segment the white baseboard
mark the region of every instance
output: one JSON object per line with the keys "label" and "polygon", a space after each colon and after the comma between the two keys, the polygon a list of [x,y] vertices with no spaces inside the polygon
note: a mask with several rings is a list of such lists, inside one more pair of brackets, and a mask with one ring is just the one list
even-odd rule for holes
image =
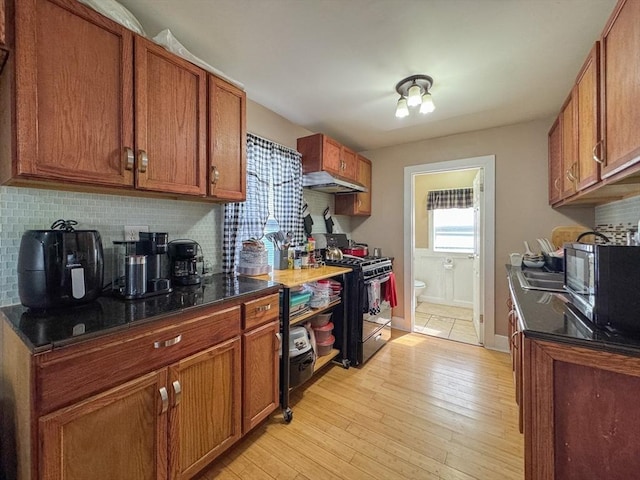
{"label": "white baseboard", "polygon": [[[509,353],[509,341],[507,336],[501,335],[495,335],[489,336],[485,331],[485,343],[482,347],[492,350]],[[411,332],[411,326],[406,323],[407,322],[404,317],[392,316],[392,328],[408,333]]]}
{"label": "white baseboard", "polygon": [[473,303],[471,302],[456,301],[448,302],[439,297],[433,297],[425,295],[419,295],[417,298],[418,302],[425,302],[434,304],[438,305],[456,307],[464,308],[473,309]]}
{"label": "white baseboard", "polygon": [[509,353],[509,340],[507,336],[501,335],[494,335],[493,340],[494,340],[492,345],[484,345],[489,349]]}

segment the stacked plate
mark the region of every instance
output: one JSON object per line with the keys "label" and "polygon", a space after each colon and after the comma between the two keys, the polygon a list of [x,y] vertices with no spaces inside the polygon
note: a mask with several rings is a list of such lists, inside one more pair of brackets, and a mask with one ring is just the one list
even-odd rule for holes
{"label": "stacked plate", "polygon": [[525,254],[523,258],[523,262],[525,266],[532,268],[539,268],[543,267],[545,262],[544,257],[542,254],[537,255],[533,255]]}

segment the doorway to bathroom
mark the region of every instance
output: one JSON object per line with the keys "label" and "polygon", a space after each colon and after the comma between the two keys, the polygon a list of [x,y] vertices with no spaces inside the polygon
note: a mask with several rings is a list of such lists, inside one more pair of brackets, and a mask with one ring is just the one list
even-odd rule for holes
{"label": "doorway to bathroom", "polygon": [[490,347],[494,344],[493,289],[484,289],[485,285],[493,285],[494,203],[494,156],[484,156],[405,168],[405,218],[412,221],[405,223],[405,285],[412,286],[413,295],[405,295],[405,312],[410,312],[412,331],[472,344]]}

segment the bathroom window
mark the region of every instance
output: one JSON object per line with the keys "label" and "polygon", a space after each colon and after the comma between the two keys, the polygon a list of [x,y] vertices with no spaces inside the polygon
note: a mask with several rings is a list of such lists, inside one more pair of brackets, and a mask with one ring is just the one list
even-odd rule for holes
{"label": "bathroom window", "polygon": [[432,227],[431,238],[434,251],[443,252],[474,253],[474,208],[447,208],[430,210],[431,214],[431,223]]}

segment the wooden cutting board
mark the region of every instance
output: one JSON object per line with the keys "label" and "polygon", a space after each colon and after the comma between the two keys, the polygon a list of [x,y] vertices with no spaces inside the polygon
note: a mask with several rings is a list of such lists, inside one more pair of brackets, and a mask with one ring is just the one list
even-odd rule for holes
{"label": "wooden cutting board", "polygon": [[574,225],[572,226],[561,226],[555,227],[552,231],[551,242],[558,248],[562,247],[565,242],[574,242],[577,238],[579,234],[590,230],[592,229],[578,225]]}

